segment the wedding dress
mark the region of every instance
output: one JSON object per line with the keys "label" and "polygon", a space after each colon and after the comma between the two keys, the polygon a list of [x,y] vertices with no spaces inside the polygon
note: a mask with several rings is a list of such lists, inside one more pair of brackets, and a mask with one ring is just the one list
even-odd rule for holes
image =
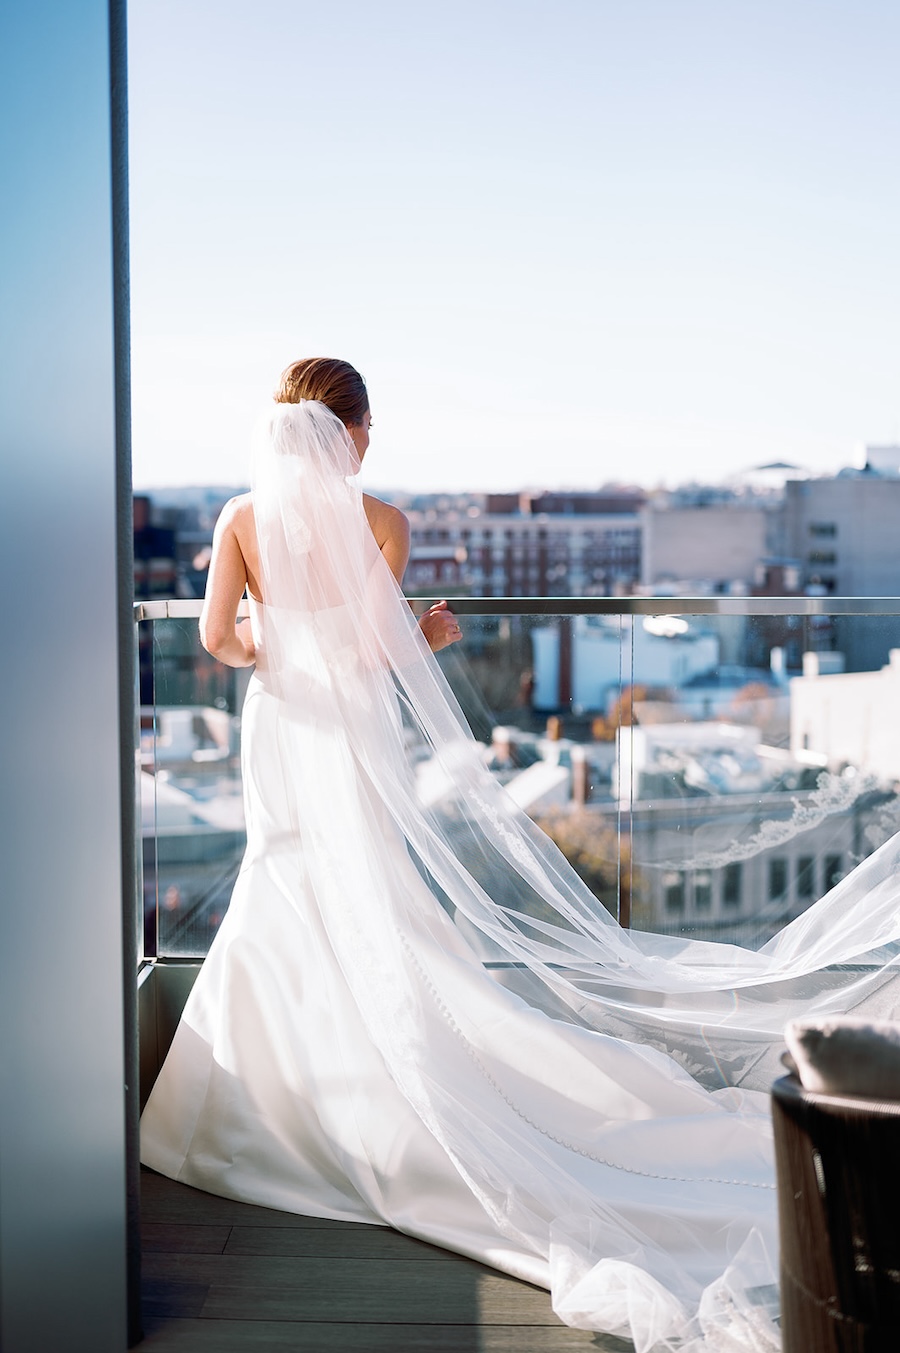
{"label": "wedding dress", "polygon": [[[900,914],[896,839],[760,950],[622,931],[492,777],[366,525],[353,446],[341,423],[320,403],[277,405],[256,439],[252,489],[266,605],[251,604],[257,656],[241,722],[248,848],[230,903],[142,1119],[142,1158],[153,1168],[194,1186],[241,1200],[310,1215],[390,1225],[550,1289],[555,1310],[567,1323],[632,1338],[637,1349],[777,1348],[777,1235],[768,1099],[787,1018],[854,1009],[894,1015]],[[425,768],[412,774],[410,748]]]}

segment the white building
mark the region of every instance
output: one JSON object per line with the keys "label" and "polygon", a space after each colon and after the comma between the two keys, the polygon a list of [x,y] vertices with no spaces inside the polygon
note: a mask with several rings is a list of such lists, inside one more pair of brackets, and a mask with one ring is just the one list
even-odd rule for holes
{"label": "white building", "polygon": [[559,622],[532,630],[534,685],[532,703],[537,710],[560,709],[570,701],[575,709],[605,711],[624,686],[639,685],[667,688],[678,686],[697,675],[713,671],[719,663],[719,637],[679,617],[626,617],[580,616],[565,624]]}
{"label": "white building", "polygon": [[811,752],[820,756],[832,771],[849,765],[889,783],[900,781],[900,649],[890,651],[889,664],[878,671],[832,674],[821,674],[815,653],[804,656],[804,675],[790,680],[790,744],[793,753]]}

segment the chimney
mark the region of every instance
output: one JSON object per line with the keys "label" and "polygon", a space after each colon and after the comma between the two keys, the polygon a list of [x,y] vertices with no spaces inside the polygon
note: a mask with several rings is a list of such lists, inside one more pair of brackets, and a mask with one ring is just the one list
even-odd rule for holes
{"label": "chimney", "polygon": [[572,800],[578,807],[584,807],[590,799],[589,765],[584,747],[575,745],[571,749],[572,789]]}

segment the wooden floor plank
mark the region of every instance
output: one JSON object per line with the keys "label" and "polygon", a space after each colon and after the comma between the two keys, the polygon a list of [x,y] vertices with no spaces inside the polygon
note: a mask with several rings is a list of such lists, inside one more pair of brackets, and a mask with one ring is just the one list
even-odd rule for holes
{"label": "wooden floor plank", "polygon": [[143,1170],[145,1345],[159,1353],[254,1353],[259,1350],[298,1350],[302,1353],[563,1353],[590,1348],[596,1353],[634,1353],[630,1343],[562,1326],[552,1312],[547,1293],[456,1255],[402,1235],[387,1227],[301,1217],[210,1195]]}
{"label": "wooden floor plank", "polygon": [[202,1313],[210,1318],[316,1320],[341,1319],[350,1321],[400,1323],[430,1323],[557,1324],[547,1293],[451,1254],[423,1262],[372,1259],[305,1258],[183,1254],[173,1256],[151,1254],[144,1257],[147,1279],[164,1280],[169,1277],[210,1287]]}
{"label": "wooden floor plank", "polygon": [[414,1324],[362,1325],[196,1319],[181,1319],[145,1325],[145,1342],[139,1347],[151,1349],[156,1353],[278,1353],[400,1353],[573,1353],[577,1350],[589,1350],[593,1353],[628,1353],[632,1345],[564,1327],[440,1327]]}
{"label": "wooden floor plank", "polygon": [[141,1195],[142,1215],[147,1220],[159,1224],[258,1225],[277,1227],[322,1229],[326,1230],[351,1226],[388,1232],[391,1228],[379,1225],[373,1227],[364,1222],[344,1222],[306,1216],[262,1207],[207,1193],[157,1174],[143,1167],[141,1173]]}
{"label": "wooden floor plank", "polygon": [[144,1274],[142,1282],[142,1310],[144,1318],[153,1317],[167,1318],[188,1317],[200,1317],[208,1296],[209,1284],[191,1282],[170,1274],[158,1280]]}
{"label": "wooden floor plank", "polygon": [[[142,1253],[200,1253],[221,1254],[225,1250],[233,1229],[227,1225],[213,1226],[209,1225],[158,1223],[143,1221],[141,1227],[142,1239]],[[280,1229],[273,1234],[281,1234]]]}
{"label": "wooden floor plank", "polygon": [[[403,1286],[383,1282],[367,1286],[373,1276],[363,1269],[363,1265],[341,1264],[340,1287],[330,1290],[319,1282],[312,1288],[296,1285],[278,1290],[254,1291],[211,1283],[201,1313],[206,1318],[247,1318],[254,1315],[297,1321],[339,1319],[357,1323],[431,1323],[435,1325],[503,1323],[558,1325],[548,1302],[523,1300],[520,1293],[508,1293],[505,1302],[495,1293],[485,1311],[470,1283],[460,1281],[457,1275],[447,1275],[437,1284],[423,1281],[421,1273],[409,1272]],[[356,1284],[349,1291],[341,1285],[346,1281]]]}
{"label": "wooden floor plank", "polygon": [[447,1259],[447,1251],[392,1230],[360,1227],[327,1231],[308,1229],[271,1228],[260,1226],[233,1226],[224,1251],[228,1255],[361,1258],[409,1260]]}
{"label": "wooden floor plank", "polygon": [[164,1282],[168,1278],[209,1286],[202,1313],[209,1318],[311,1320],[333,1320],[397,1323],[461,1323],[558,1324],[546,1293],[455,1256],[420,1262],[371,1259],[329,1259],[183,1254],[175,1256],[145,1255],[146,1278]]}
{"label": "wooden floor plank", "polygon": [[[254,1320],[244,1321],[202,1319],[173,1321],[145,1328],[145,1339],[139,1347],[159,1353],[257,1353],[362,1353],[481,1353],[478,1328],[466,1330],[441,1330],[431,1326],[318,1324]],[[514,1353],[526,1353],[519,1344]]]}

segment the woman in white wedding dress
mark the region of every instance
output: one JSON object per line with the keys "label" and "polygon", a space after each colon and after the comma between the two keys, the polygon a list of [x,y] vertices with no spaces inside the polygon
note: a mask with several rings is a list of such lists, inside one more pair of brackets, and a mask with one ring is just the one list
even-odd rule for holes
{"label": "woman in white wedding dress", "polygon": [[[348,364],[315,359],[291,366],[255,441],[251,494],[228,504],[217,529],[202,627],[205,646],[232,666],[255,664],[241,722],[248,848],[227,914],[196,983],[142,1121],[142,1159],[173,1178],[225,1196],[305,1214],[390,1225],[551,1289],[555,1311],[568,1323],[632,1338],[639,1353],[655,1349],[778,1348],[776,1213],[768,1102],[786,1019],[853,1009],[891,1015],[900,918],[896,841],[892,841],[760,951],[622,931],[490,775],[430,652],[460,637],[455,618],[441,605],[416,624],[399,588],[409,537],[401,513],[362,494],[356,475],[368,442],[369,406],[363,382]],[[411,745],[428,761],[418,781],[409,770]],[[235,624],[245,587],[252,621]]]}

